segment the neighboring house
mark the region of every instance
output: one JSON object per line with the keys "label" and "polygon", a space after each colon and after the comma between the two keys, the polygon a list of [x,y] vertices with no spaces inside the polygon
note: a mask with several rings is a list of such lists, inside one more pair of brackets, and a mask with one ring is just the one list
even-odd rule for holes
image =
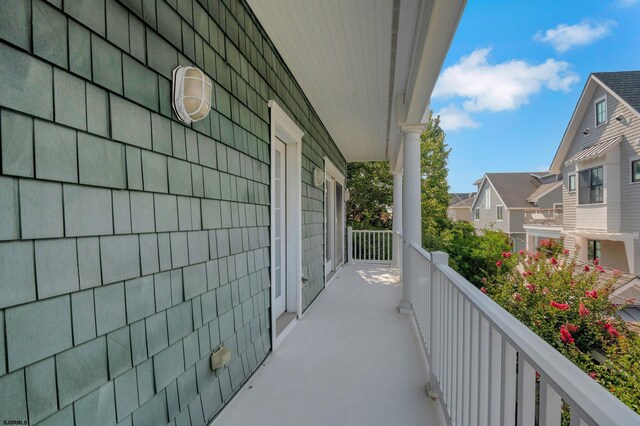
{"label": "neighboring house", "polygon": [[580,261],[587,262],[598,256],[603,266],[637,274],[640,270],[640,164],[640,71],[608,72],[591,74],[586,84],[552,163],[551,172],[563,173],[563,233],[565,246],[571,251],[576,253]]}
{"label": "neighboring house", "polygon": [[[538,247],[541,240],[548,239],[559,240],[561,237],[563,214],[562,199],[562,180],[554,180],[556,181],[541,184],[526,200],[534,207],[525,209],[524,214],[524,229],[526,233],[526,250],[533,251]],[[553,179],[559,179],[559,177],[553,177]]]}
{"label": "neighboring house", "polygon": [[[390,161],[396,173],[404,173],[407,212],[419,211],[419,148],[425,110],[466,1],[458,0],[427,2],[322,2],[246,0],[2,0],[0,12],[0,420],[19,424],[108,425],[207,424],[234,396],[303,315],[344,262],[344,192],[347,161]],[[202,71],[189,70],[190,90],[172,86],[178,66],[193,66]],[[197,104],[196,121],[179,120],[173,100],[185,96],[184,110]],[[419,244],[419,214],[405,220],[405,240]],[[211,371],[210,355],[224,346],[231,354],[224,367]],[[317,373],[315,364],[299,373]]]}
{"label": "neighboring house", "polygon": [[541,207],[553,206],[555,200],[560,200],[560,188],[557,184],[557,176],[546,173],[534,172],[520,172],[516,173],[488,173],[482,178],[475,182],[478,188],[477,194],[471,206],[470,212],[477,230],[491,227],[502,230],[511,237],[514,251],[526,248],[525,212]]}
{"label": "neighboring house", "polygon": [[464,220],[465,221],[470,221],[472,220],[470,208],[473,202],[475,197],[475,193],[451,193],[450,196],[450,201],[448,211],[447,213],[449,218],[454,221]]}

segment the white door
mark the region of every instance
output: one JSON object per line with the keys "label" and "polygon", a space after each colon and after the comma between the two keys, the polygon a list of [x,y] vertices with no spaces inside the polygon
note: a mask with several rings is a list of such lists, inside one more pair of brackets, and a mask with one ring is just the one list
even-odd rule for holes
{"label": "white door", "polygon": [[273,161],[274,173],[274,230],[274,270],[275,302],[274,306],[276,318],[286,311],[286,306],[286,239],[286,182],[285,163],[286,159],[284,143],[277,139],[273,141],[274,143],[274,157]]}
{"label": "white door", "polygon": [[343,185],[337,181],[335,183],[335,216],[334,220],[335,226],[334,230],[335,234],[334,243],[334,252],[335,270],[344,262],[344,225],[343,192]]}
{"label": "white door", "polygon": [[327,175],[325,182],[325,276],[328,276],[334,270],[334,253],[335,231],[335,213],[334,206],[335,202],[334,191],[335,179]]}

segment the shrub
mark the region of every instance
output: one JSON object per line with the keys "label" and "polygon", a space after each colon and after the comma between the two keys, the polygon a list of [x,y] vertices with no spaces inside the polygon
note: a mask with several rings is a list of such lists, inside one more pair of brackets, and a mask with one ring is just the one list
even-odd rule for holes
{"label": "shrub", "polygon": [[[513,315],[573,362],[632,409],[640,413],[640,338],[630,331],[617,312],[619,308],[609,301],[609,296],[613,290],[616,276],[602,283],[599,276],[604,270],[596,259],[591,265],[578,266],[573,258],[569,257],[567,249],[559,252],[552,250],[544,250],[533,253],[520,252],[513,255],[507,251],[495,259],[499,273],[486,275],[486,285],[482,290]],[[601,364],[597,359],[604,360]]]}

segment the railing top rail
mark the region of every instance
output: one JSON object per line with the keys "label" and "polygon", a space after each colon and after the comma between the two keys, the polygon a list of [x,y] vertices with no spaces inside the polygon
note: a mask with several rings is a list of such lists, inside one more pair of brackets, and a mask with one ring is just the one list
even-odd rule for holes
{"label": "railing top rail", "polygon": [[[587,375],[575,365],[527,327],[447,265],[437,264],[436,266],[450,281],[507,340],[535,367],[566,401],[597,424],[605,425],[640,425],[640,417],[632,410]],[[431,258],[423,248],[410,244],[414,249],[428,260]]]}
{"label": "railing top rail", "polygon": [[562,211],[563,209],[563,207],[558,207],[554,208],[530,208],[522,209],[526,212],[544,212],[542,211],[555,212]]}
{"label": "railing top rail", "polygon": [[391,233],[394,231],[390,230],[370,230],[356,229],[352,229],[352,232],[357,233],[355,232],[368,233]]}

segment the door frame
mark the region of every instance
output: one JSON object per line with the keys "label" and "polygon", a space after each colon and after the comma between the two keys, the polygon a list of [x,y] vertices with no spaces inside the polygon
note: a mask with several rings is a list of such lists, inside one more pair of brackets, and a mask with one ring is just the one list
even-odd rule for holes
{"label": "door frame", "polygon": [[[271,310],[270,308],[272,350],[274,351],[295,324],[302,312],[302,255],[301,251],[302,223],[301,218],[302,210],[301,193],[302,137],[304,133],[277,103],[273,100],[269,100],[268,104],[271,122],[270,129],[270,159],[274,158],[273,141],[277,138],[285,144],[285,167],[286,181],[285,185],[286,193],[285,210],[286,234],[285,253],[281,253],[286,260],[286,311],[296,314],[296,318],[278,335],[276,328],[275,302],[274,267],[270,266],[271,294]],[[275,234],[274,217],[275,194],[272,189],[274,180],[274,168],[270,166],[270,237],[271,247],[274,246]],[[270,249],[271,266],[275,264],[275,251]]]}
{"label": "door frame", "polygon": [[[336,181],[341,184],[343,192],[342,201],[342,227],[341,232],[343,232],[343,246],[344,244],[344,233],[346,230],[346,203],[344,197],[344,193],[346,190],[346,179],[344,175],[332,162],[329,158],[325,156],[324,161],[325,166],[324,170],[325,174],[325,191],[329,191],[326,187],[326,181],[329,176],[333,177]],[[324,270],[325,286],[329,284],[337,271],[345,264],[346,251],[343,247],[343,254],[341,262],[338,264],[333,264],[333,271],[334,273],[330,279],[326,278],[330,275]],[[334,216],[335,216],[335,189],[334,187],[333,194],[334,201],[331,203]],[[326,250],[326,246],[323,255],[325,268],[327,263]],[[328,220],[327,213],[327,207],[325,202],[325,220]],[[335,257],[335,235],[334,237],[334,259]],[[325,232],[325,239],[324,243],[326,244],[326,229]]]}

